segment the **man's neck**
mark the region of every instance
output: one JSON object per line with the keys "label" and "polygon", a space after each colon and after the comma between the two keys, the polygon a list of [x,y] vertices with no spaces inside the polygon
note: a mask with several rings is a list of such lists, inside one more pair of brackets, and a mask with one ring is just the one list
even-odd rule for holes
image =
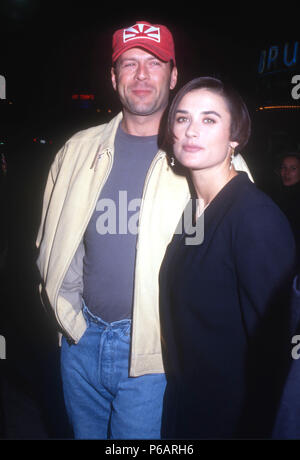
{"label": "man's neck", "polygon": [[128,134],[145,137],[148,136],[158,135],[161,118],[162,114],[156,114],[144,116],[129,114],[125,111],[121,125],[123,130]]}

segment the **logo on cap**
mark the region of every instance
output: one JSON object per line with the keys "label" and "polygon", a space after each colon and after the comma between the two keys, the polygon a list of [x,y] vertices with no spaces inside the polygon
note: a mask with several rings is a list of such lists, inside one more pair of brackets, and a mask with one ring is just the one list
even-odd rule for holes
{"label": "logo on cap", "polygon": [[123,30],[123,42],[125,43],[131,40],[138,39],[142,38],[152,40],[158,42],[160,42],[160,28],[158,27],[150,26],[146,24],[140,24],[140,23],[133,26]]}

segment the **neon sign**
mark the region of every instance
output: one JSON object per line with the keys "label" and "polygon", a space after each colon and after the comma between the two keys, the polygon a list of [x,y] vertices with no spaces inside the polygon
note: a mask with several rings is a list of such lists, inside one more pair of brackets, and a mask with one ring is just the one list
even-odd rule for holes
{"label": "neon sign", "polygon": [[73,95],[72,96],[72,100],[94,100],[95,98],[96,97],[92,94],[75,94]]}
{"label": "neon sign", "polygon": [[261,51],[258,68],[258,74],[264,74],[284,71],[291,69],[299,63],[300,63],[299,48],[299,42],[297,41],[292,44],[288,43],[285,43],[284,46],[271,46],[269,49]]}

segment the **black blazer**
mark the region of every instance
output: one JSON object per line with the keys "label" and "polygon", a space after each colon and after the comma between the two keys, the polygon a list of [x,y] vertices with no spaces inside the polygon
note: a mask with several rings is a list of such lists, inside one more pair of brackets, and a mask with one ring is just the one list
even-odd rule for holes
{"label": "black blazer", "polygon": [[274,421],[276,406],[287,371],[289,339],[289,290],[295,266],[295,243],[288,221],[273,201],[250,182],[246,173],[239,173],[218,194],[204,212],[204,239],[201,245],[186,245],[186,234],[175,235],[166,252],[160,274],[160,307],[163,357],[168,381],[165,397],[163,421],[163,437],[181,439],[256,437],[267,437]]}

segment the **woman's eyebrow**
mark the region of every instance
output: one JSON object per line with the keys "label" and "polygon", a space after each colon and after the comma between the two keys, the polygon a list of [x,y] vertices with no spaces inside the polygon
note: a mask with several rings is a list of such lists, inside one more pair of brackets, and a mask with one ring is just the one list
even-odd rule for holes
{"label": "woman's eyebrow", "polygon": [[[212,111],[208,110],[210,111],[202,111],[201,114],[208,115],[213,114],[220,118],[221,118],[221,116],[218,112],[211,110]],[[180,113],[187,114],[189,113],[189,111],[182,109],[178,109],[177,108],[176,113]]]}
{"label": "woman's eyebrow", "polygon": [[213,114],[219,117],[220,119],[221,117],[221,116],[218,112],[214,111],[210,110],[212,111],[204,111],[200,113],[207,115],[212,114]]}

